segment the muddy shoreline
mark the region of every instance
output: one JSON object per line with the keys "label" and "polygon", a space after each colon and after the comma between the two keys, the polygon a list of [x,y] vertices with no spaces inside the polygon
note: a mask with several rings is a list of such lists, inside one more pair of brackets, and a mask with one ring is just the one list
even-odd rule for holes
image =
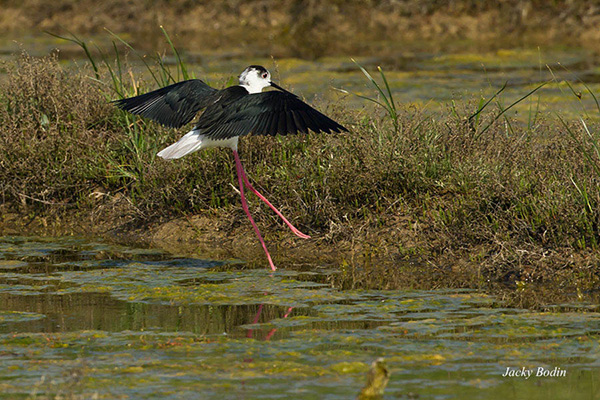
{"label": "muddy shoreline", "polygon": [[[595,303],[599,299],[595,290],[590,290],[595,278],[594,266],[598,261],[595,252],[563,253],[548,251],[541,255],[533,249],[522,250],[522,266],[515,266],[505,260],[501,264],[494,249],[484,246],[469,249],[463,253],[441,248],[430,240],[435,233],[419,232],[405,221],[397,221],[384,229],[361,233],[352,240],[332,242],[323,235],[313,235],[312,240],[297,239],[283,228],[274,230],[265,226],[260,227],[277,268],[305,271],[331,267],[340,271],[331,281],[331,285],[340,289],[425,290],[461,288],[478,290],[496,297],[508,306],[544,310],[549,306],[556,312],[556,304],[563,304],[561,309],[568,311],[577,304]],[[82,238],[129,246],[158,249],[179,257],[193,257],[231,262],[234,268],[268,268],[263,252],[250,227],[241,220],[230,222],[210,211],[205,215],[195,215],[167,220],[136,227],[127,222],[99,221],[87,216],[43,217],[4,212],[0,221],[0,236],[77,236]]]}
{"label": "muddy shoreline", "polygon": [[[241,260],[253,268],[267,266],[263,251],[249,224],[238,216],[220,215],[210,211],[205,214],[193,215],[138,225],[126,221],[126,217],[118,218],[114,221],[105,220],[99,221],[90,215],[66,216],[33,216],[26,214],[10,212],[3,213],[0,220],[0,236],[77,236],[133,246],[158,248],[172,254],[220,260]],[[359,243],[368,243],[372,247],[374,238],[383,239],[379,234],[371,232],[356,242],[341,241],[334,243],[321,234],[312,234],[312,239],[298,239],[283,226],[274,230],[259,223],[259,227],[276,264],[280,268],[292,268],[304,265],[335,266],[356,258],[368,247]],[[381,251],[383,256],[392,254],[395,250],[390,247]]]}

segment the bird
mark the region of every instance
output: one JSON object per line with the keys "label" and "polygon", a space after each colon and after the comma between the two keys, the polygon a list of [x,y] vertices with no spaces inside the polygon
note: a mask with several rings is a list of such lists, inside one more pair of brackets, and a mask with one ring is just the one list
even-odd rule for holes
{"label": "bird", "polygon": [[[313,132],[318,133],[348,132],[347,128],[313,108],[291,92],[284,89],[271,80],[271,74],[265,67],[258,65],[250,65],[243,70],[239,76],[239,84],[220,89],[213,88],[200,79],[189,79],[134,97],[118,99],[112,102],[120,109],[155,121],[167,127],[179,128],[191,122],[200,111],[204,110],[191,130],[178,141],[157,153],[159,157],[167,160],[176,159],[205,148],[216,147],[231,148],[234,156],[242,206],[263,248],[272,272],[276,269],[263,238],[249,210],[244,191],[244,186],[256,195],[278,215],[294,234],[301,238],[311,238],[294,227],[280,211],[252,186],[243,168],[238,151],[239,137],[249,135],[282,135]],[[266,87],[271,87],[276,90],[263,91]]]}

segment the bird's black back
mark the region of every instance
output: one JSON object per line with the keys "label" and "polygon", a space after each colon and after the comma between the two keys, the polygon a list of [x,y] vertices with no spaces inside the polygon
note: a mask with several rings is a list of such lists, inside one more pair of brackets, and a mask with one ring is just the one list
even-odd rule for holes
{"label": "bird's black back", "polygon": [[302,101],[290,92],[272,91],[250,94],[241,86],[233,86],[219,92],[219,99],[205,110],[194,128],[211,139],[216,140],[251,134],[260,135],[266,135],[306,133],[310,130],[317,133],[321,132],[325,133],[347,131],[347,129]]}

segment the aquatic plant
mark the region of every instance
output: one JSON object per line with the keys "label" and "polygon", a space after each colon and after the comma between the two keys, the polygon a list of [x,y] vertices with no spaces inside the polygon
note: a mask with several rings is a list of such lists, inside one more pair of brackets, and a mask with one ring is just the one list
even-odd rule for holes
{"label": "aquatic plant", "polygon": [[393,124],[394,128],[394,133],[398,133],[399,126],[398,125],[398,114],[393,94],[382,68],[379,65],[377,68],[380,74],[382,80],[385,86],[385,91],[370,74],[367,70],[353,59],[352,61],[356,64],[376,90],[381,97],[376,98],[357,94],[354,95],[374,103],[382,107],[386,112]]}

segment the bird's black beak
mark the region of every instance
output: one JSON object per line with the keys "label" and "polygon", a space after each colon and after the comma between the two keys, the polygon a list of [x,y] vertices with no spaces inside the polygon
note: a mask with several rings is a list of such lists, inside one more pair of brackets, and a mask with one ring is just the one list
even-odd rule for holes
{"label": "bird's black beak", "polygon": [[284,89],[278,85],[273,82],[270,82],[270,86],[271,86],[277,89],[287,93],[294,94]]}

